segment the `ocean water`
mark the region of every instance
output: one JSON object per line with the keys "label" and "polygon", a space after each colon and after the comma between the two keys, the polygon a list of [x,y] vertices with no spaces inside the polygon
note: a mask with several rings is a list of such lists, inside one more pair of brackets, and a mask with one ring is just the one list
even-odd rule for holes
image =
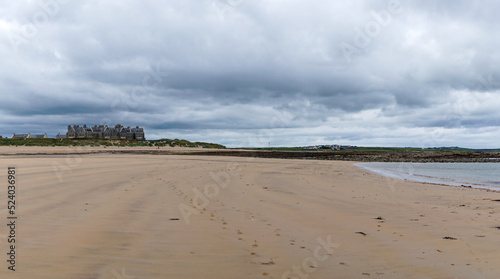
{"label": "ocean water", "polygon": [[443,184],[458,186],[470,186],[478,188],[482,188],[500,190],[500,163],[401,163],[397,162],[391,163],[375,163],[359,163],[355,166],[383,175],[397,178],[423,182]]}

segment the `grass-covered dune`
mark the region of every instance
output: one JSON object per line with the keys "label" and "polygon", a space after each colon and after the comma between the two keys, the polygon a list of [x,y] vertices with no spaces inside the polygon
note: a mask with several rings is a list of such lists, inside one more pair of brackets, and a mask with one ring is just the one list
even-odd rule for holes
{"label": "grass-covered dune", "polygon": [[225,149],[226,147],[220,144],[201,142],[192,142],[182,139],[173,139],[147,140],[143,141],[120,139],[101,139],[91,138],[69,139],[55,139],[51,138],[41,139],[30,138],[32,139],[12,138],[4,138],[0,140],[0,146],[89,146],[93,147],[104,146],[126,146],[130,147],[141,146],[157,146],[162,147],[166,146],[175,147],[197,147],[206,148]]}

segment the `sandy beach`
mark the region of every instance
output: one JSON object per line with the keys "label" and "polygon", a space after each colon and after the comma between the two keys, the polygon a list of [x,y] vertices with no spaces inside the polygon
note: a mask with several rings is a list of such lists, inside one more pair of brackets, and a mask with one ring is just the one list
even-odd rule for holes
{"label": "sandy beach", "polygon": [[[0,156],[1,184],[7,185],[7,166],[15,166],[17,183],[16,272],[8,270],[8,226],[0,226],[0,278],[79,278],[83,279],[164,278],[497,278],[500,271],[500,229],[500,210],[499,193],[469,188],[443,186],[391,179],[357,168],[353,162],[172,155],[88,154],[84,155],[46,155]],[[7,223],[7,188],[3,187],[0,200],[2,222]],[[0,153],[13,153],[22,153],[12,148],[3,148]]]}

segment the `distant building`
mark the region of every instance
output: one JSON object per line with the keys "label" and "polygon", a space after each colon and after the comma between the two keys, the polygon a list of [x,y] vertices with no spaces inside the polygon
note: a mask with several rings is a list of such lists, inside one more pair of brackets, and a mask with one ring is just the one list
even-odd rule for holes
{"label": "distant building", "polygon": [[48,138],[46,133],[42,134],[34,135],[29,134],[31,133],[25,134],[16,134],[14,133],[12,137],[13,138],[25,138],[23,139],[32,138]]}
{"label": "distant building", "polygon": [[340,145],[334,144],[336,145],[323,145],[307,146],[301,147],[304,149],[309,149],[314,150],[319,149],[323,149],[342,150],[346,150],[353,149],[357,148],[357,146],[345,145]]}
{"label": "distant building", "polygon": [[59,132],[55,137],[55,139],[61,139],[66,138],[66,137],[65,133],[64,135],[61,135]]}
{"label": "distant building", "polygon": [[340,148],[340,146],[338,145],[316,145],[314,146],[304,146],[303,149],[315,149],[313,150],[320,149],[328,149],[339,150]]}
{"label": "distant building", "polygon": [[32,134],[28,133],[28,138],[48,138],[46,133],[42,134],[34,135],[30,135]]}
{"label": "distant building", "polygon": [[88,127],[85,125],[81,126],[77,125],[72,126],[68,124],[68,130],[66,134],[66,138],[92,138],[115,139],[126,139],[145,140],[145,133],[144,129],[137,126],[135,128],[127,127],[118,124],[113,127],[109,127],[106,125],[96,125],[92,127]]}
{"label": "distant building", "polygon": [[28,138],[29,134],[16,134],[14,133],[12,137],[13,138],[21,138],[25,139]]}

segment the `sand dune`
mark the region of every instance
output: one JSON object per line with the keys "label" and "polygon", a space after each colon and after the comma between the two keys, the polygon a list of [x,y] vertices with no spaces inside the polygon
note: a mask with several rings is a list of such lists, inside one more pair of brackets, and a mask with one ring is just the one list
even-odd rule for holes
{"label": "sand dune", "polygon": [[[1,278],[225,278],[496,278],[500,268],[500,253],[497,248],[500,241],[499,218],[500,202],[493,201],[500,194],[481,190],[449,187],[388,179],[357,168],[350,162],[238,158],[234,157],[126,155],[36,156],[0,156],[0,168],[6,171],[8,165],[16,165],[18,173],[18,254],[15,273],[7,270],[7,226],[0,227]],[[4,209],[8,200],[3,192],[0,196],[0,204]],[[7,214],[3,209],[0,217],[5,222]]]}

